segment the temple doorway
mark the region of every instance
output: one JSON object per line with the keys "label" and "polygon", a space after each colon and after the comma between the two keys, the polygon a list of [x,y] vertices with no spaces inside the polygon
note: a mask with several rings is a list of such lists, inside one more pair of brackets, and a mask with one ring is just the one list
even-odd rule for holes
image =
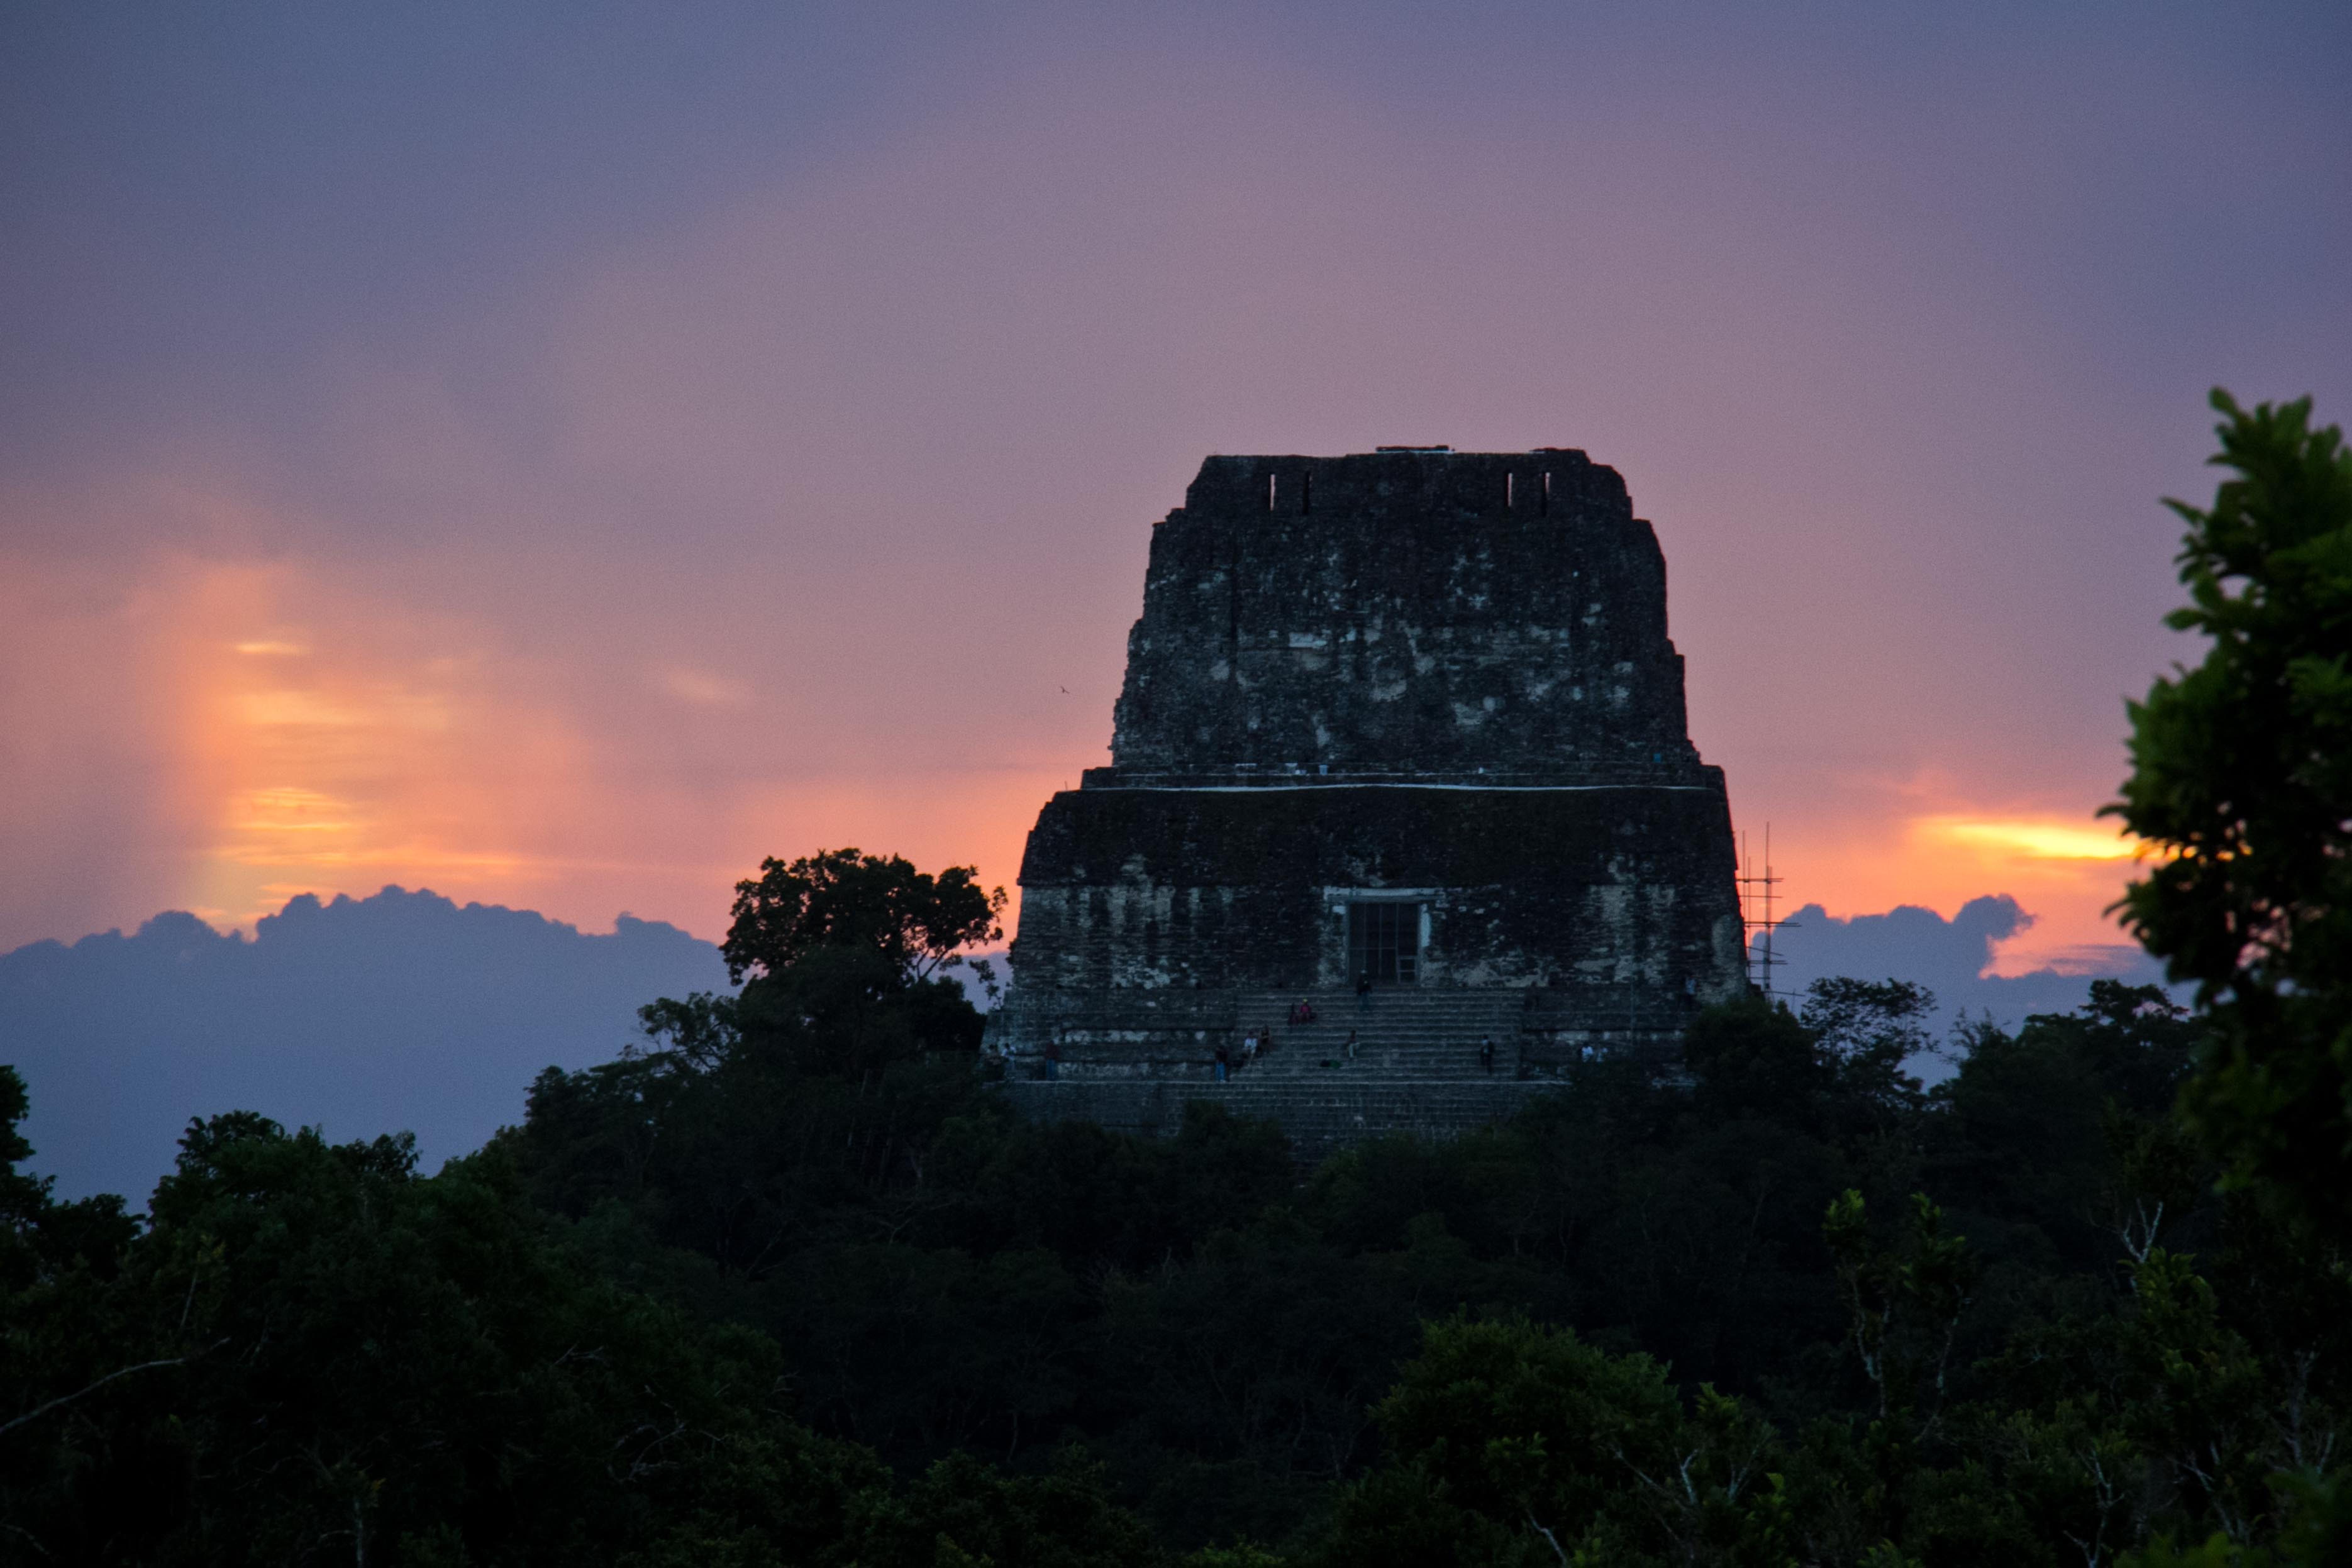
{"label": "temple doorway", "polygon": [[1420,905],[1413,902],[1363,900],[1348,904],[1349,979],[1350,983],[1368,974],[1374,985],[1410,985],[1416,984],[1420,945]]}

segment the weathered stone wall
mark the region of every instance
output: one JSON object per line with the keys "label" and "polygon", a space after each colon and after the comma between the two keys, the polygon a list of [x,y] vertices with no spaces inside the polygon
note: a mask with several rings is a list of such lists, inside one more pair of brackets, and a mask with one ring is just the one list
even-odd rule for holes
{"label": "weathered stone wall", "polygon": [[1699,768],[1691,782],[1664,785],[1498,788],[1329,784],[1192,789],[1097,787],[1056,794],[1041,813],[1022,865],[1023,909],[1014,960],[1018,985],[1085,994],[1210,987],[1347,987],[1344,905],[1351,896],[1408,899],[1423,910],[1421,985],[1554,985],[1578,991],[1638,986],[1719,998],[1738,969],[1741,930],[1730,880],[1731,832],[1719,772]]}
{"label": "weathered stone wall", "polygon": [[1152,538],[1142,615],[1130,635],[1126,683],[1116,711],[1113,765],[1122,774],[1292,770],[1439,776],[1559,775],[1594,766],[1690,766],[1680,661],[1666,635],[1664,561],[1650,525],[1634,517],[1622,479],[1574,451],[1509,455],[1396,452],[1337,459],[1213,457]]}

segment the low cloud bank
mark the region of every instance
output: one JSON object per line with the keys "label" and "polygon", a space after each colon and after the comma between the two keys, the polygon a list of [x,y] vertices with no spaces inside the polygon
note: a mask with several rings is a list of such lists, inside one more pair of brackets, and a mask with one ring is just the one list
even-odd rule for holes
{"label": "low cloud bank", "polygon": [[2033,918],[2009,895],[1973,898],[1948,920],[1932,910],[1906,904],[1885,914],[1836,918],[1817,904],[1800,908],[1775,939],[1775,990],[1800,993],[1814,979],[1832,976],[1915,981],[1933,990],[1939,1005],[1934,1030],[1947,1032],[1963,1012],[2014,1028],[2030,1014],[2070,1011],[2085,1002],[2092,979],[2109,977],[2137,985],[2163,983],[2161,967],[2140,948],[2124,944],[2080,949],[2063,964],[2012,977],[1986,976],[1999,943],[2030,927]]}
{"label": "low cloud bank", "polygon": [[[413,1130],[429,1168],[520,1118],[528,1082],[548,1064],[575,1070],[610,1058],[635,1034],[635,1008],[658,996],[729,988],[717,947],[674,926],[621,916],[611,935],[591,935],[536,914],[389,887],[367,899],[299,897],[260,923],[254,939],[222,935],[188,913],[160,914],[130,936],[115,931],[70,943],[39,942],[0,956],[0,1061],[16,1064],[32,1092],[33,1169],[56,1176],[63,1196],[115,1190],[140,1203],[168,1166],[189,1118],[248,1108],[291,1125],[319,1124],[335,1140]],[[1841,919],[1807,904],[1777,939],[1776,988],[1795,992],[1825,975],[1916,980],[1937,993],[1940,1034],[1964,1011],[2013,1026],[2029,1014],[2074,1009],[2098,975],[2154,984],[2159,968],[2135,946],[2090,949],[2071,964],[2012,977],[1984,977],[1998,943],[2030,926],[2032,917],[2006,895],[1971,900],[1949,920],[1919,906]],[[987,1004],[968,970],[957,971],[979,1004]]]}
{"label": "low cloud bank", "polygon": [[30,1087],[33,1170],[56,1176],[61,1195],[122,1192],[137,1207],[167,1168],[188,1119],[235,1109],[255,1110],[288,1124],[319,1124],[335,1141],[413,1130],[428,1167],[476,1147],[499,1125],[520,1120],[528,1082],[548,1064],[575,1069],[610,1058],[635,1034],[635,1009],[658,996],[728,988],[717,947],[669,925],[621,916],[611,935],[591,935],[529,911],[456,903],[434,894],[389,887],[366,899],[299,897],[260,923],[253,940],[217,933],[192,914],[160,914],[128,937],[116,931],[70,943],[39,942],[0,956],[0,1061],[16,1064]]}

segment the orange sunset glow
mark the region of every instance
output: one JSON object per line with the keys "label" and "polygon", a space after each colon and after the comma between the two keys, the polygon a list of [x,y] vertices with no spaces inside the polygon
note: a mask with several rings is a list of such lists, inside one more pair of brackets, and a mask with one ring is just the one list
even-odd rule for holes
{"label": "orange sunset glow", "polygon": [[[619,907],[715,935],[737,878],[766,852],[849,841],[891,847],[933,863],[977,861],[1009,881],[1035,803],[1063,780],[1036,770],[988,768],[885,781],[821,777],[754,780],[707,794],[680,780],[665,808],[650,810],[641,781],[616,779],[593,710],[583,712],[478,626],[397,615],[291,568],[174,564],[132,618],[136,631],[109,652],[124,663],[116,678],[152,687],[157,700],[142,741],[173,785],[169,814],[187,826],[184,843],[148,864],[149,901],[194,911],[222,928],[246,927],[300,893],[362,894],[386,884],[432,888],[456,899],[543,909],[597,928]],[[741,683],[674,665],[645,670],[643,700],[687,710],[738,711],[752,705]],[[809,824],[799,839],[783,842],[778,824]]]}
{"label": "orange sunset glow", "polygon": [[[2320,218],[2273,216],[2221,142],[2162,120],[2189,55],[2148,54],[2095,81],[1993,51],[1943,60],[1927,99],[1886,95],[1802,27],[1684,57],[1634,53],[1574,91],[1496,91],[1495,64],[1540,57],[1486,26],[1339,57],[1269,16],[1204,32],[1136,18],[962,39],[879,31],[857,71],[810,97],[753,92],[727,135],[659,144],[601,118],[552,139],[360,124],[246,149],[263,178],[191,204],[169,160],[58,192],[45,235],[99,232],[169,202],[177,226],[105,256],[40,247],[15,295],[30,301],[0,501],[0,947],[135,924],[167,907],[243,928],[295,895],[422,886],[604,929],[624,911],[719,936],[734,883],[761,858],[851,843],[1012,883],[1038,805],[1105,753],[1150,531],[1211,452],[1346,453],[1405,439],[1484,451],[1573,445],[1618,468],[1664,544],[1694,734],[1757,852],[1768,823],[1783,895],[1845,915],[2009,894],[2035,918],[2000,950],[2000,969],[2071,963],[2126,940],[2105,915],[2135,862],[2096,815],[2123,778],[2123,702],[2185,651],[2165,629],[2178,524],[2158,502],[2205,486],[2206,387],[2328,394],[2351,359],[2301,302],[2329,252]],[[2140,237],[2220,224],[2267,235],[2220,274]],[[2140,124],[2168,150],[2161,176],[2049,118]],[[2263,90],[2266,113],[2327,113]]]}
{"label": "orange sunset glow", "polygon": [[[131,713],[79,713],[153,757],[170,791],[160,814],[182,825],[180,841],[147,858],[131,906],[187,907],[222,928],[247,927],[299,893],[363,894],[387,883],[432,888],[454,898],[541,909],[596,929],[623,909],[716,936],[735,880],[761,856],[849,843],[905,852],[925,864],[977,863],[986,879],[1011,883],[1037,805],[1098,755],[1081,737],[1107,733],[1117,644],[1093,650],[1095,705],[1070,716],[1067,762],[980,758],[969,768],[737,778],[714,783],[637,775],[601,727],[598,704],[503,645],[493,626],[399,610],[291,565],[247,566],[169,562],[122,605],[105,676],[143,690],[146,703]],[[2003,947],[1996,972],[2022,972],[2121,939],[2105,913],[2132,872],[2134,847],[2084,807],[2078,812],[1954,806],[1954,779],[1887,790],[1877,810],[1809,814],[1802,800],[1777,803],[1770,822],[1783,895],[1847,915],[1913,902],[1948,913],[1986,891],[2013,894],[2037,920]],[[629,698],[688,727],[753,723],[762,700],[748,682],[677,663],[646,664]],[[1735,770],[1735,800],[1758,855],[1765,820],[1744,799]]]}

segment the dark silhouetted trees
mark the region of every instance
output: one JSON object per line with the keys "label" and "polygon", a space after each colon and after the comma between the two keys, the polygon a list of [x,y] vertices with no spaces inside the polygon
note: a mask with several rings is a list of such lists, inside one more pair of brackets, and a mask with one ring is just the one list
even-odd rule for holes
{"label": "dark silhouetted trees", "polygon": [[1002,888],[983,892],[972,867],[950,867],[935,876],[919,872],[903,857],[866,855],[850,847],[782,862],[772,857],[762,860],[760,877],[739,883],[729,932],[720,947],[733,980],[780,975],[816,949],[833,946],[873,953],[910,983],[930,977],[969,946],[1003,938],[999,918],[1007,900]]}
{"label": "dark silhouetted trees", "polygon": [[2189,1112],[2238,1174],[2269,1187],[2339,1247],[2352,1241],[2352,456],[2336,428],[2311,429],[2309,399],[2245,410],[2217,389],[2221,450],[2212,462],[2234,471],[2207,509],[2171,502],[2190,526],[2178,561],[2191,601],[2168,623],[2210,639],[2202,663],[2154,684],[2145,701],[2131,705],[2133,770],[2112,812],[2161,856],[2127,892],[2124,920],[2178,979],[2197,982],[2200,1007],[2214,1028],[2217,1050],[2189,1095]]}

